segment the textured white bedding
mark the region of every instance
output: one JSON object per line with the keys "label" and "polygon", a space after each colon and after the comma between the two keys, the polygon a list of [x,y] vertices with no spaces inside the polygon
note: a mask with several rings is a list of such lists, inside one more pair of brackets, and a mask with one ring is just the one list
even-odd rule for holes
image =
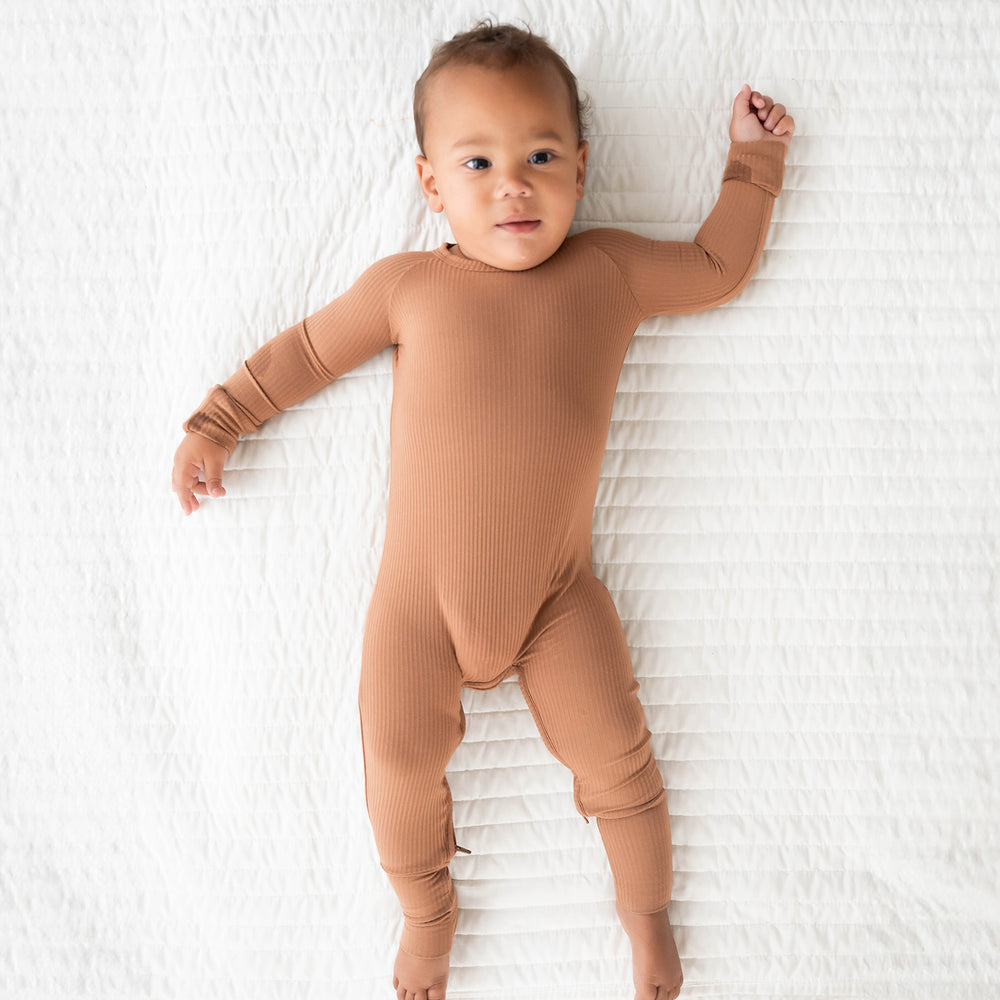
{"label": "textured white bedding", "polygon": [[[433,45],[489,11],[475,2],[10,2],[0,8],[0,357],[4,405],[0,602],[0,995],[13,998],[386,999],[399,925],[365,817],[356,700],[363,618],[380,557],[388,476],[389,355],[381,354],[239,445],[227,479],[229,495],[185,521],[168,486],[181,420],[262,341],[333,299],[378,256],[439,245],[449,234],[418,197],[410,90]],[[1000,6],[991,2],[552,2],[494,5],[501,19],[524,18],[562,51],[596,104],[588,191],[578,226],[613,225],[661,238],[691,239],[719,191],[731,101],[744,80],[786,102],[798,125],[759,273],[740,298],[713,313],[646,322],[634,337],[621,379],[595,517],[594,560],[623,617],[673,815],[676,876],[672,914],[686,975],[685,997],[989,999],[1000,995],[1000,350],[997,339]],[[575,814],[569,774],[546,753],[513,681],[489,693],[467,692],[468,735],[450,767],[459,842],[474,852],[453,862],[462,907],[450,999],[628,1000],[630,963],[597,830]]]}

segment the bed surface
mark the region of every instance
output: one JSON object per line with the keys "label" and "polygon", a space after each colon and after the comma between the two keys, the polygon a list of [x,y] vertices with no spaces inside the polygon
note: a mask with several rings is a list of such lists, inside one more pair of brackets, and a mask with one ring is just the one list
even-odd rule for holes
{"label": "bed surface", "polygon": [[[0,526],[0,994],[14,998],[386,999],[400,923],[365,817],[356,699],[363,621],[381,550],[389,472],[390,353],[377,356],[239,444],[225,481],[230,495],[184,520],[168,483],[181,421],[263,341],[333,299],[372,261],[396,251],[435,248],[450,236],[418,196],[409,97],[433,44],[487,12],[474,3],[13,2],[0,12],[0,218],[4,235],[0,361],[7,424],[0,445],[7,490]],[[612,225],[661,239],[691,239],[719,193],[732,100],[744,81],[784,102],[797,119],[782,192],[757,274],[739,299],[706,314],[646,321],[634,336],[620,380],[594,520],[593,558],[623,620],[673,818],[675,896],[671,911],[686,976],[683,998],[990,1000],[1000,994],[1000,351],[997,334],[1000,6],[994,3],[676,2],[503,3],[500,19],[524,18],[560,50],[595,103],[589,184],[575,228]],[[449,1000],[632,1000],[629,954],[598,833],[574,812],[570,774],[547,754],[513,679],[491,692],[464,692],[469,732],[449,768],[459,843],[474,852],[453,861],[461,906]]]}

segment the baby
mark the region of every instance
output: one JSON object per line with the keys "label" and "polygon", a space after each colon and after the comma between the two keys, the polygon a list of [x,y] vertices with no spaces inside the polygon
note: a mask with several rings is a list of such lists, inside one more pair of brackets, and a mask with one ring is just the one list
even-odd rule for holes
{"label": "baby", "polygon": [[618,915],[631,943],[636,1000],[669,1000],[679,994],[683,974],[667,913],[672,887],[671,825],[620,619],[608,590],[591,569],[592,515],[617,381],[632,334],[646,316],[702,311],[729,300],[747,284],[762,250],[794,125],[784,108],[744,85],[733,106],[730,149],[718,202],[691,243],[649,240],[618,229],[591,229],[568,237],[577,202],[583,195],[588,153],[576,80],[564,61],[537,34],[484,21],[436,49],[414,95],[419,186],[432,212],[445,212],[455,240],[430,251],[395,254],[370,265],[347,292],[264,345],[186,421],[171,480],[186,515],[198,508],[198,496],[223,496],[222,467],[240,437],[387,347],[392,347],[391,472],[383,555],[365,620],[359,697],[366,799],[380,861],[400,902],[404,920],[392,981],[398,1000],[444,1000],[458,909],[448,867],[457,847],[445,769],[465,730],[462,688],[489,689],[515,674],[547,748],[573,772],[575,808],[596,820],[614,880]]}

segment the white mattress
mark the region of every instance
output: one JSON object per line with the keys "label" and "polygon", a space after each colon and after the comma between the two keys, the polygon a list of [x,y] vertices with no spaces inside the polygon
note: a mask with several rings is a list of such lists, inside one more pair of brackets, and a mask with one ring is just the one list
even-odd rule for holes
{"label": "white mattress", "polygon": [[[229,495],[185,521],[168,484],[182,419],[260,343],[337,296],[372,260],[400,250],[433,248],[449,236],[417,194],[410,90],[435,41],[467,28],[484,11],[479,3],[69,2],[14,0],[0,10],[0,185],[4,506],[0,587],[0,995],[19,998],[386,998],[400,922],[365,817],[356,700],[363,618],[380,557],[388,479],[389,353],[375,358],[239,445],[227,479]],[[594,523],[593,559],[623,618],[673,816],[676,875],[673,914],[690,997],[989,999],[1000,993],[1000,568],[1000,350],[997,338],[999,5],[989,2],[760,0],[756,3],[504,2],[500,18],[524,18],[563,52],[596,104],[589,184],[577,225],[614,225],[659,238],[691,239],[719,191],[731,101],[744,80],[786,102],[798,125],[759,273],[739,299],[709,314],[647,321],[635,336],[621,377]],[[514,681],[467,696],[468,736],[450,766],[459,842],[474,852],[453,862],[461,907],[450,999],[629,1000],[630,961],[596,827],[574,813],[570,775],[546,753]]]}

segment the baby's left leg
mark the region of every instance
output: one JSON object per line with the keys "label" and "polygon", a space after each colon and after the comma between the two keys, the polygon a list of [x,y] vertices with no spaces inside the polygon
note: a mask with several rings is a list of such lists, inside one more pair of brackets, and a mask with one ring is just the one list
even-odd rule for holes
{"label": "baby's left leg", "polygon": [[539,618],[537,635],[519,664],[519,682],[543,739],[553,755],[573,771],[575,800],[580,814],[595,816],[613,875],[619,916],[632,944],[636,1000],[671,1000],[678,995],[683,976],[667,913],[672,889],[672,856],[669,818],[662,779],[648,743],[650,738],[623,630],[609,591],[593,573],[582,574]]}

